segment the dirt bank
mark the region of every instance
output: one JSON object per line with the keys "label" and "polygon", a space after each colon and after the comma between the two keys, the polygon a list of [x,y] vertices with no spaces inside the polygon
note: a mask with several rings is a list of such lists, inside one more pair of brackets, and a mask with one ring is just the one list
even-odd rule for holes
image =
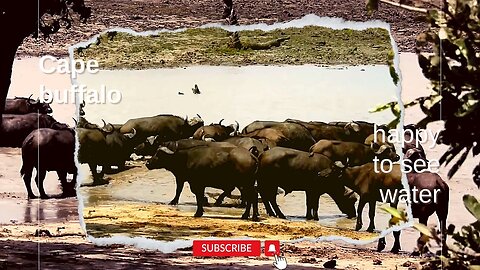
{"label": "dirt bank", "polygon": [[[174,29],[199,26],[209,23],[222,23],[221,15],[223,10],[222,1],[216,0],[182,1],[158,0],[119,0],[113,2],[109,0],[85,0],[86,4],[92,8],[93,14],[86,24],[81,24],[77,20],[71,29],[63,29],[55,35],[51,35],[52,41],[48,42],[42,39],[27,38],[24,43],[18,51],[18,56],[36,56],[48,54],[59,56],[66,56],[70,45],[86,40],[90,37],[106,29],[117,27],[131,28],[137,31],[153,30],[163,28]],[[415,37],[426,28],[426,24],[419,13],[379,3],[379,11],[371,16],[366,14],[364,1],[352,0],[301,1],[297,0],[269,0],[263,1],[247,0],[234,1],[239,18],[240,24],[266,23],[268,24],[300,18],[308,14],[315,14],[319,16],[336,17],[354,21],[380,20],[391,24],[393,35],[401,52],[414,52]],[[440,6],[439,1],[433,0],[415,0],[413,4],[417,6],[430,7],[434,5]]]}
{"label": "dirt bank", "polygon": [[314,26],[309,26],[302,28],[295,28],[279,29],[267,32],[258,30],[238,31],[237,47],[231,47],[234,45],[231,32],[218,28],[190,29],[182,32],[168,33],[161,33],[149,36],[134,36],[130,34],[113,32],[101,36],[93,43],[87,47],[77,49],[75,58],[81,58],[85,61],[92,59],[99,61],[100,69],[137,69],[179,67],[201,65],[225,65],[229,66],[250,65],[302,65],[306,64],[327,65],[367,65],[380,64],[386,65],[388,61],[388,55],[392,50],[388,32],[380,28],[371,28],[361,31],[347,29],[341,30],[333,30],[329,28]]}
{"label": "dirt bank", "polygon": [[[82,236],[78,223],[73,222],[66,224],[61,224],[59,232],[59,223],[45,223],[40,226],[42,230],[40,236],[34,236],[39,226],[31,224],[26,224],[10,226],[2,226],[0,234],[0,269],[272,269],[272,258],[263,256],[257,257],[215,258],[193,257],[190,249],[186,249],[172,253],[163,253],[152,250],[144,250],[132,247],[120,245],[113,245],[104,247],[91,244]],[[420,258],[410,258],[405,252],[398,255],[387,253],[378,253],[370,249],[359,248],[341,243],[333,243],[325,242],[319,243],[302,242],[294,244],[282,244],[281,249],[287,259],[289,269],[324,269],[322,264],[331,259],[337,259],[337,269],[400,269],[419,269]]]}

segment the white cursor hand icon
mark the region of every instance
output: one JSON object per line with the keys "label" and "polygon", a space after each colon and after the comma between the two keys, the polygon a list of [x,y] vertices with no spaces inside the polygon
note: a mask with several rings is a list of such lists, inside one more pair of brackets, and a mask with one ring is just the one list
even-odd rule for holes
{"label": "white cursor hand icon", "polygon": [[274,255],[275,260],[272,265],[278,269],[282,270],[286,268],[287,266],[287,261],[285,257]]}

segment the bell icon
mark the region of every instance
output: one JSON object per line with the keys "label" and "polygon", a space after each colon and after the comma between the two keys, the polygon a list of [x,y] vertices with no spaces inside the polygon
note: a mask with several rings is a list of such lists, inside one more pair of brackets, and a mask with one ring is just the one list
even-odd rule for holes
{"label": "bell icon", "polygon": [[270,244],[268,250],[269,254],[270,253],[276,254],[276,248],[274,244]]}

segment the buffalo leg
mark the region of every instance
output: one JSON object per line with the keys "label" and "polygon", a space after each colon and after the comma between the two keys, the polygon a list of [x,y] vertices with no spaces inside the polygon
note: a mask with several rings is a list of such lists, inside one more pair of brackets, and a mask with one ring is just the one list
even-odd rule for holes
{"label": "buffalo leg", "polygon": [[265,209],[266,211],[269,216],[275,216],[275,212],[274,212],[270,203],[269,197],[266,192],[262,189],[260,189],[260,195],[262,199],[263,205],[264,203]]}
{"label": "buffalo leg", "polygon": [[377,246],[377,252],[381,252],[382,251],[385,249],[386,243],[385,237],[383,237],[379,239]]}
{"label": "buffalo leg", "polygon": [[442,236],[441,242],[442,240],[442,250],[443,256],[448,256],[448,248],[446,244],[447,234],[446,222],[448,213],[448,205],[444,208],[438,207],[436,211],[437,216],[440,224],[441,238]]}
{"label": "buffalo leg", "polygon": [[391,250],[392,253],[397,254],[401,250],[400,239],[400,231],[395,231],[393,232],[394,240],[394,244]]}
{"label": "buffalo leg", "polygon": [[49,198],[45,192],[44,187],[43,185],[46,174],[46,171],[44,170],[39,169],[37,172],[36,179],[35,179],[38,189],[40,193],[40,198],[45,199]]}
{"label": "buffalo leg", "polygon": [[225,198],[226,197],[230,195],[231,195],[231,193],[234,189],[234,187],[233,187],[230,189],[224,190],[224,191],[217,199],[214,205],[216,206],[220,206]]}
{"label": "buffalo leg", "polygon": [[204,195],[205,191],[205,187],[192,187],[192,184],[191,186],[191,190],[195,195],[196,196],[197,208],[196,212],[194,215],[194,217],[199,217],[203,216],[204,211],[203,206],[205,202],[205,198]]}
{"label": "buffalo leg", "polygon": [[259,220],[258,205],[258,195],[254,188],[250,187],[245,189],[244,188],[247,205],[244,214],[242,215],[242,219],[248,219],[250,212],[251,207],[253,206],[252,220],[257,221]]}
{"label": "buffalo leg", "polygon": [[28,199],[33,199],[37,198],[34,194],[32,190],[31,185],[32,169],[29,168],[25,173],[23,176],[24,181],[25,185],[28,195]]}
{"label": "buffalo leg", "polygon": [[313,209],[313,204],[312,202],[313,196],[311,191],[306,191],[306,220],[310,220],[313,219],[312,213]]}
{"label": "buffalo leg", "polygon": [[[181,179],[176,179],[176,191],[175,196],[169,204],[170,205],[177,205],[179,200],[180,195],[183,189],[185,182],[185,180]],[[205,200],[204,195],[202,195],[203,199],[204,200]]]}
{"label": "buffalo leg", "polygon": [[68,188],[67,177],[67,172],[63,171],[57,171],[57,174],[61,184],[62,190],[62,196],[65,197],[66,192]]}
{"label": "buffalo leg", "polygon": [[319,205],[320,194],[316,192],[315,193],[312,200],[313,214],[313,219],[318,221],[319,219],[318,213]]}
{"label": "buffalo leg", "polygon": [[369,202],[369,217],[370,221],[369,225],[367,229],[367,232],[373,232],[375,228],[375,218],[376,202],[377,201],[373,200]]}
{"label": "buffalo leg", "polygon": [[273,193],[271,198],[270,201],[275,212],[277,217],[282,219],[286,219],[285,215],[283,214],[278,205],[276,201],[276,193]]}
{"label": "buffalo leg", "polygon": [[363,209],[366,203],[366,201],[365,199],[361,197],[359,203],[357,210],[357,219],[356,226],[355,230],[358,231],[362,228],[363,225],[362,216]]}
{"label": "buffalo leg", "polygon": [[259,217],[258,202],[258,193],[253,187],[252,189],[252,199],[253,207],[252,220],[255,221],[259,221]]}

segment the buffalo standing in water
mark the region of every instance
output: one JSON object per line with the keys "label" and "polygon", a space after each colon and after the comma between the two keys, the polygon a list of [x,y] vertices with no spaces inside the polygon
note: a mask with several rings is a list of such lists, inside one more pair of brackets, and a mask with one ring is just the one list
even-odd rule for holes
{"label": "buffalo standing in water", "polygon": [[[43,186],[44,179],[48,171],[56,171],[62,186],[64,197],[75,196],[75,190],[77,171],[74,158],[75,148],[75,131],[64,124],[57,124],[50,128],[41,128],[30,133],[25,140],[22,146],[22,156],[23,164],[20,172],[23,177],[27,191],[29,199],[36,198],[31,188],[31,178],[34,167],[38,173],[35,180],[42,199],[48,198]],[[67,174],[73,174],[73,180],[69,183],[67,180]]]}
{"label": "buffalo standing in water", "polygon": [[239,147],[196,146],[196,147],[180,150],[174,152],[165,147],[160,147],[156,154],[148,161],[146,165],[148,169],[157,169],[164,168],[172,172],[177,179],[181,179],[189,182],[191,191],[195,194],[197,203],[197,210],[194,216],[199,218],[204,214],[203,206],[205,202],[204,194],[206,187],[212,187],[224,190],[232,190],[236,187],[240,190],[247,203],[247,207],[241,219],[248,219],[250,214],[250,210],[253,205],[253,220],[259,220],[258,209],[258,195],[254,188],[257,165],[257,160],[255,156],[246,149]]}

